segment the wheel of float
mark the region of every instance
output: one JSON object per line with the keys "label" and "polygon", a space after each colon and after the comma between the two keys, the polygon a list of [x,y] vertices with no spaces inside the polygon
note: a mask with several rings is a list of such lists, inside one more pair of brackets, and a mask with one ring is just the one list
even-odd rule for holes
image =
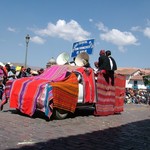
{"label": "wheel of float", "polygon": [[59,120],[65,119],[68,115],[70,113],[66,111],[61,109],[55,108],[54,107],[53,114],[53,118]]}

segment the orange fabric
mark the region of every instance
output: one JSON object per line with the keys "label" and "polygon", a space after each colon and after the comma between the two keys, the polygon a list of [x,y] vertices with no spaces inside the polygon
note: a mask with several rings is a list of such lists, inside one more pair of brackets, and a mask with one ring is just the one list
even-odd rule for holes
{"label": "orange fabric", "polygon": [[64,110],[71,112],[74,112],[75,111],[78,98],[78,81],[76,75],[74,73],[70,73],[72,74],[64,80],[60,82],[53,82],[49,83],[51,84],[53,88],[52,93],[53,91],[53,107],[54,107]]}

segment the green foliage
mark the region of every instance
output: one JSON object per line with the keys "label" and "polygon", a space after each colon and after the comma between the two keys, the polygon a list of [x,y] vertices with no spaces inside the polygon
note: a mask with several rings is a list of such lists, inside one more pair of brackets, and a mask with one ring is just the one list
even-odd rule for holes
{"label": "green foliage", "polygon": [[143,78],[145,86],[149,86],[150,84],[150,75],[146,75],[148,76],[143,76]]}

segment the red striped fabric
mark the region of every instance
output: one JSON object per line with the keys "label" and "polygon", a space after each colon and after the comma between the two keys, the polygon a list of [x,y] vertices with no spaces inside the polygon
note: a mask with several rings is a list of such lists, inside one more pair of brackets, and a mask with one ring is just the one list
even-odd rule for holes
{"label": "red striped fabric", "polygon": [[114,111],[115,113],[119,113],[123,111],[124,109],[124,105],[125,91],[125,83],[126,79],[125,81],[125,76],[117,74],[115,74],[115,106]]}
{"label": "red striped fabric", "polygon": [[100,73],[98,74],[97,87],[97,102],[95,106],[96,106],[94,114],[96,115],[107,116],[105,115],[110,115],[114,114],[115,98],[115,86],[110,84],[112,83],[111,80],[112,80],[108,74],[104,74]]}
{"label": "red striped fabric", "polygon": [[16,108],[20,110],[21,112],[30,116],[32,116],[34,113],[35,112],[37,99],[41,91],[41,86],[49,82],[46,80],[33,80],[29,78],[23,78],[22,80],[18,80],[14,81],[13,85],[11,89],[10,98],[10,107],[12,108]]}

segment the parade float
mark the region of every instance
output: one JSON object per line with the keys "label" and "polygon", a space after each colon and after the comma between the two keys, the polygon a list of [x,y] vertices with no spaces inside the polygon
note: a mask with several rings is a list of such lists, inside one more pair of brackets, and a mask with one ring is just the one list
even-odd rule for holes
{"label": "parade float", "polygon": [[85,67],[89,60],[88,54],[82,53],[77,56],[75,60],[76,66],[72,66],[65,57],[64,53],[58,57],[57,61],[57,65],[53,65],[45,70],[43,73],[37,76],[27,77],[22,78],[13,80],[7,82],[6,86],[1,103],[1,108],[5,103],[9,102],[9,107],[17,110],[24,114],[32,117],[37,110],[45,114],[47,118],[51,119],[52,117],[56,119],[65,119],[69,113],[74,113],[77,108],[84,107],[94,108],[93,115],[98,116],[103,116],[112,115],[117,113],[121,113],[124,109],[123,107],[124,103],[125,89],[125,77],[119,74],[115,74],[114,83],[112,86],[111,81],[107,80],[105,76],[99,72],[98,79],[96,79],[94,69],[90,67]]}

